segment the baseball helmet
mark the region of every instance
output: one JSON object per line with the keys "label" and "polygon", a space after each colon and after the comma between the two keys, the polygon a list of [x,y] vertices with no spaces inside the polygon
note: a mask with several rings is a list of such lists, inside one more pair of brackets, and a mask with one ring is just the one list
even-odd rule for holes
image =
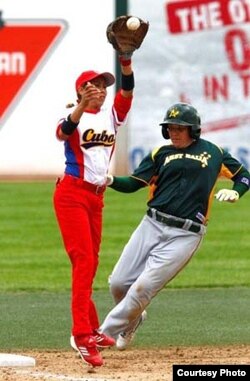
{"label": "baseball helmet", "polygon": [[191,105],[187,103],[180,102],[171,106],[167,111],[163,121],[160,125],[162,128],[162,134],[165,139],[170,139],[169,133],[166,127],[170,124],[174,124],[191,127],[189,129],[190,137],[196,140],[199,139],[201,132],[200,126],[201,122],[200,117],[196,109]]}

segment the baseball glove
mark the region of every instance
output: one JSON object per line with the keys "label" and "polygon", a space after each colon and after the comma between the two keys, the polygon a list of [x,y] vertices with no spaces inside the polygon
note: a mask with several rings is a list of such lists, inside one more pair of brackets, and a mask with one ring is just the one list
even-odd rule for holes
{"label": "baseball glove", "polygon": [[107,38],[110,44],[112,44],[113,48],[118,52],[120,56],[131,57],[134,51],[140,47],[148,31],[149,23],[142,20],[142,19],[138,18],[140,21],[140,26],[135,30],[129,30],[126,24],[127,20],[132,16],[119,16],[112,22],[108,26],[106,32]]}

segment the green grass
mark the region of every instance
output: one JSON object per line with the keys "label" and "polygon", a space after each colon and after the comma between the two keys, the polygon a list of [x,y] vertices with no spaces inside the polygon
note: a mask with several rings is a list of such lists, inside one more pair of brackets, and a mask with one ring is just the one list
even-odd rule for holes
{"label": "green grass", "polygon": [[[1,270],[0,291],[57,291],[70,290],[70,272],[68,259],[63,247],[53,210],[52,199],[54,183],[0,183],[0,197],[1,201],[0,214],[0,266]],[[250,261],[249,208],[250,192],[236,204],[214,202],[207,234],[201,247],[187,267],[170,283],[168,287],[213,287],[250,286]],[[107,279],[125,244],[142,217],[146,210],[147,190],[142,190],[132,194],[122,194],[108,189],[105,199],[103,239],[100,256],[100,264],[95,283],[95,289],[107,289]],[[219,186],[229,186],[223,183]]]}
{"label": "green grass", "polygon": [[[70,265],[64,250],[54,214],[52,200],[54,184],[49,182],[15,183],[1,182],[0,187],[0,267],[1,271],[0,284],[0,305],[1,349],[36,348],[68,348],[68,338],[70,330]],[[148,310],[149,318],[136,342],[138,346],[170,345],[223,344],[250,343],[249,323],[250,309],[250,237],[249,210],[250,192],[236,204],[214,202],[207,234],[201,247],[187,267],[154,299]],[[96,299],[101,319],[105,316],[112,304],[107,282],[110,273],[129,237],[140,221],[146,210],[147,191],[143,190],[133,194],[121,194],[108,188],[105,198],[104,225],[99,267],[94,286]],[[218,187],[228,187],[228,183],[221,182]]]}
{"label": "green grass", "polygon": [[64,252],[54,215],[52,201],[53,183],[1,183],[0,188],[1,201],[0,216],[1,223],[0,226],[0,250],[1,254],[0,261],[0,266],[2,270],[0,285],[0,291],[41,290],[61,290],[69,287],[69,268],[68,261]]}
{"label": "green grass", "polygon": [[[218,344],[223,345],[250,344],[249,317],[250,309],[249,305],[250,293],[250,288],[219,288],[215,289],[179,289],[163,290],[152,302],[148,309],[148,318],[141,328],[134,344],[139,347],[162,347],[172,345],[213,345]],[[69,340],[70,330],[69,293],[65,292],[55,293],[14,293],[0,294],[1,312],[0,316],[1,336],[1,350],[28,349],[69,349]],[[112,306],[111,296],[107,291],[96,291],[95,297],[102,320]]]}

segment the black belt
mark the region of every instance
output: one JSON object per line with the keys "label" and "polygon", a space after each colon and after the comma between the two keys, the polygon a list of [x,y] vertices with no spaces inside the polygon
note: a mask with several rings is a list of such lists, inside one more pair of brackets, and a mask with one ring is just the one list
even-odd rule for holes
{"label": "black belt", "polygon": [[[199,233],[201,230],[201,225],[197,223],[193,222],[188,226],[185,219],[175,219],[159,213],[157,210],[153,211],[150,209],[147,210],[147,215],[152,218],[153,218],[159,222],[160,222],[168,226],[179,228],[183,228],[186,230],[193,231],[191,232]],[[184,225],[187,225],[187,228],[184,228]]]}

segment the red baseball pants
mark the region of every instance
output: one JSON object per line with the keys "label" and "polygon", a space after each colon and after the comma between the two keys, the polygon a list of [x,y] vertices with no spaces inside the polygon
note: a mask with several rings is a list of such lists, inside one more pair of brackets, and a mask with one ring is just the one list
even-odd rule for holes
{"label": "red baseball pants", "polygon": [[99,328],[99,321],[97,311],[92,296],[92,288],[93,282],[98,266],[98,255],[101,241],[102,223],[103,193],[96,194],[94,191],[84,189],[82,180],[66,175],[57,183],[54,195],[54,206],[58,222],[66,251],[70,259],[72,266],[72,317],[73,323],[72,332],[73,336],[79,336],[88,334],[92,334],[93,330]]}

